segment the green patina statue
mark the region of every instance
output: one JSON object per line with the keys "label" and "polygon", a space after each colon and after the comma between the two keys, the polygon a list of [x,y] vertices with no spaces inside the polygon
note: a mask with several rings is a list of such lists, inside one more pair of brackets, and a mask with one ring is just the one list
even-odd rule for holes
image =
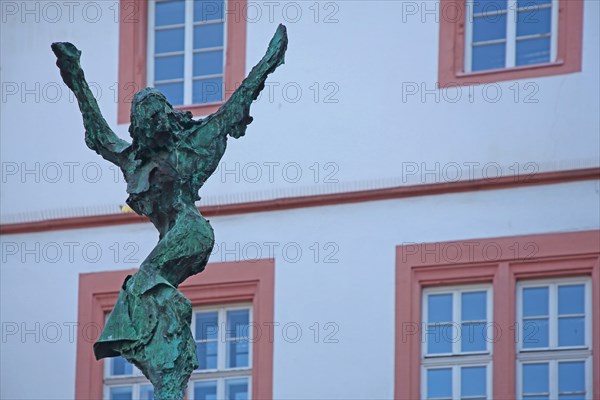
{"label": "green patina statue", "polygon": [[134,96],[131,109],[130,143],[120,138],[112,131],[103,117],[86,81],[80,65],[80,51],[70,43],[52,43],[63,81],[75,93],[83,119],[86,145],[104,158],[120,167],[127,183],[128,205],[139,214],[147,216],[159,232],[159,242],[142,264],[138,272],[124,281],[116,304],[99,339],[94,345],[96,359],[121,355],[139,368],[155,387],[154,399],[183,399],[190,375],[198,366],[195,343],[190,328],[192,310],[190,301],[176,289],[187,278],[204,270],[214,244],[213,230],[193,203],[199,199],[198,191],[216,168],[225,151],[228,135],[237,138],[243,136],[252,119],[249,113],[251,104],[263,88],[267,76],[283,63],[287,44],[286,28],[280,24],[265,55],[238,88],[218,111],[204,119],[193,120],[191,113],[175,110],[163,94],[152,88],[143,89]]}

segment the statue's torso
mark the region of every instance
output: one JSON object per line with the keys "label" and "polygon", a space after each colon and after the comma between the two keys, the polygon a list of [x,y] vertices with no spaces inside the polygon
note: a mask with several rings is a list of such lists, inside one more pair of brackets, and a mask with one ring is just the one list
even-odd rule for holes
{"label": "statue's torso", "polygon": [[226,135],[202,135],[192,131],[185,135],[181,135],[182,139],[175,143],[172,148],[163,148],[156,151],[145,152],[141,155],[131,152],[127,163],[122,169],[127,182],[128,204],[137,212],[151,217],[157,214],[173,214],[178,208],[193,205],[195,201],[199,200],[198,191],[205,181],[216,169],[226,147]]}

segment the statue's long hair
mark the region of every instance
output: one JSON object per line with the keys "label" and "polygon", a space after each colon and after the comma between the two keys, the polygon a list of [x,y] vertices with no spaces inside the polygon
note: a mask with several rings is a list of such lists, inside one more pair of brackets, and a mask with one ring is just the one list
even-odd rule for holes
{"label": "statue's long hair", "polygon": [[131,114],[131,123],[129,128],[129,132],[132,139],[132,148],[139,154],[160,149],[161,148],[172,149],[179,138],[179,134],[193,125],[194,121],[192,115],[189,111],[181,111],[174,109],[163,94],[159,91],[153,88],[145,88],[135,94],[132,101]]}

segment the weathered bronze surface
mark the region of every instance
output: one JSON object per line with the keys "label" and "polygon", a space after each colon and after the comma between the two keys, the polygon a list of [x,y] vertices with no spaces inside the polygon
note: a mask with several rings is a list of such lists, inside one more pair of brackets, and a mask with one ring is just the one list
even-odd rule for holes
{"label": "weathered bronze surface", "polygon": [[203,272],[214,244],[213,228],[202,216],[193,202],[199,200],[198,191],[216,168],[225,151],[228,135],[237,138],[243,136],[252,119],[249,113],[251,104],[263,88],[267,76],[283,63],[287,44],[287,34],[284,26],[280,25],[270,43],[266,54],[222,107],[215,113],[202,120],[193,120],[191,113],[175,110],[162,93],[152,88],[143,89],[134,96],[132,103],[130,132],[132,143],[122,140],[112,131],[103,117],[86,81],[80,65],[80,51],[70,43],[52,43],[63,81],[75,93],[83,119],[86,145],[104,158],[120,167],[127,183],[128,205],[137,213],[148,217],[159,232],[159,242],[142,264],[138,272],[124,281],[116,304],[99,339],[94,345],[96,359],[121,355],[139,368],[154,386],[154,399],[182,399],[191,373],[198,366],[195,345],[190,328],[192,310],[190,301],[176,289],[189,276]]}

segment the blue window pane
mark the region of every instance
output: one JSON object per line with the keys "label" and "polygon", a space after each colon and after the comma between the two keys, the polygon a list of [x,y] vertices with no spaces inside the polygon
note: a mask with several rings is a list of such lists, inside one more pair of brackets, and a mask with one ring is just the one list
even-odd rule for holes
{"label": "blue window pane", "polygon": [[452,398],[452,370],[448,368],[444,369],[427,369],[427,398]]}
{"label": "blue window pane", "polygon": [[523,348],[543,348],[548,347],[549,343],[549,336],[548,332],[549,330],[548,319],[533,319],[529,320],[523,320],[523,333],[522,337],[523,343]]}
{"label": "blue window pane", "polygon": [[487,342],[486,335],[486,331],[487,323],[477,323],[475,324],[463,324],[461,334],[461,351],[465,352],[480,351],[485,351]]}
{"label": "blue window pane", "polygon": [[473,0],[473,11],[475,14],[484,12],[487,13],[499,11],[507,9],[507,0]]}
{"label": "blue window pane", "polygon": [[549,397],[547,396],[528,396],[524,399],[529,400],[549,400]]}
{"label": "blue window pane", "polygon": [[198,342],[196,347],[196,351],[199,365],[198,369],[202,370],[209,369],[217,369],[217,350],[218,346],[217,341],[211,341],[209,342]]}
{"label": "blue window pane", "polygon": [[196,340],[201,340],[218,339],[218,312],[204,312],[202,313],[196,313],[196,329],[195,336]]}
{"label": "blue window pane", "polygon": [[110,362],[111,362],[111,375],[115,376],[122,375],[131,375],[133,371],[132,364],[128,362],[124,357],[118,356],[119,357],[112,358]]}
{"label": "blue window pane", "polygon": [[213,47],[224,47],[224,23],[219,23],[215,24],[202,25],[194,27],[194,49],[201,49]]}
{"label": "blue window pane", "polygon": [[202,22],[214,20],[222,20],[224,15],[224,4],[223,0],[195,0],[194,7],[194,21],[200,21]]}
{"label": "blue window pane", "polygon": [[559,286],[558,291],[558,311],[559,315],[570,314],[584,314],[584,291],[585,293],[584,285],[569,285],[565,286]]}
{"label": "blue window pane", "polygon": [[462,293],[461,309],[462,321],[486,320],[486,291],[476,292]]}
{"label": "blue window pane", "polygon": [[567,394],[565,395],[559,395],[559,400],[586,400],[585,394]]}
{"label": "blue window pane", "polygon": [[231,311],[227,311],[227,325],[226,334],[227,338],[249,337],[249,310],[233,310]]}
{"label": "blue window pane", "polygon": [[532,7],[541,5],[550,4],[552,0],[517,0],[517,7],[519,8],[528,7]]}
{"label": "blue window pane", "polygon": [[157,81],[173,79],[182,79],[184,71],[184,59],[183,55],[181,56],[156,57],[154,67],[154,80]]}
{"label": "blue window pane", "polygon": [[522,376],[523,388],[523,394],[539,394],[548,393],[549,389],[549,367],[548,363],[542,363],[538,364],[523,364],[522,368],[523,378]]}
{"label": "blue window pane", "polygon": [[452,315],[452,294],[442,294],[438,295],[428,295],[428,322],[432,323],[435,322],[450,322],[453,320]]}
{"label": "blue window pane", "polygon": [[176,0],[174,1],[157,1],[155,9],[155,22],[156,26],[160,26],[176,24],[180,24],[184,23],[185,5],[184,0]]}
{"label": "blue window pane", "polygon": [[558,325],[559,331],[558,336],[558,342],[559,346],[575,346],[584,345],[584,332],[585,326],[583,317],[563,317],[559,318]]}
{"label": "blue window pane", "polygon": [[249,343],[247,339],[235,339],[227,342],[227,368],[247,367],[249,364]]}
{"label": "blue window pane", "polygon": [[227,400],[248,400],[248,383],[247,379],[229,379],[225,381],[225,391],[226,391],[225,395]]}
{"label": "blue window pane", "polygon": [[110,388],[109,395],[110,400],[132,400],[132,387],[130,386],[127,386],[123,387],[114,387]]}
{"label": "blue window pane", "polygon": [[471,396],[486,397],[486,385],[487,381],[486,372],[486,367],[463,367],[461,370],[461,397]]}
{"label": "blue window pane", "polygon": [[475,17],[473,21],[473,42],[478,42],[491,40],[504,39],[506,38],[506,19],[507,17],[505,13],[501,15]]}
{"label": "blue window pane", "polygon": [[154,400],[153,387],[152,385],[144,385],[140,386],[140,400]]}
{"label": "blue window pane", "polygon": [[523,317],[542,316],[548,316],[548,304],[549,300],[548,293],[548,287],[537,287],[533,288],[523,288]]}
{"label": "blue window pane", "polygon": [[217,381],[203,381],[199,382],[194,382],[194,400],[216,400],[217,392]]}
{"label": "blue window pane", "polygon": [[223,82],[222,78],[214,78],[212,79],[206,79],[194,80],[193,85],[193,95],[192,102],[195,104],[218,102],[223,100]]}
{"label": "blue window pane", "polygon": [[570,392],[581,392],[585,391],[585,363],[582,361],[578,361],[574,362],[559,362],[558,368],[559,380],[559,393]]}
{"label": "blue window pane", "polygon": [[156,83],[154,87],[165,95],[170,104],[174,106],[183,105],[183,82],[179,83],[157,84]]}
{"label": "blue window pane", "polygon": [[551,31],[551,8],[545,8],[543,9],[536,9],[517,12],[517,36],[521,36],[530,35],[550,33]]}
{"label": "blue window pane", "polygon": [[516,48],[517,53],[516,58],[516,65],[523,65],[538,64],[550,62],[550,38],[540,38],[542,39],[521,40],[517,41]]}
{"label": "blue window pane", "polygon": [[155,32],[155,53],[157,54],[170,52],[183,51],[184,49],[184,29],[183,28],[179,29],[171,29],[159,30]]}
{"label": "blue window pane", "polygon": [[426,334],[427,346],[427,353],[431,354],[452,353],[452,343],[455,337],[454,332],[453,326],[449,325],[443,325],[441,326],[428,326]]}
{"label": "blue window pane", "polygon": [[504,43],[499,44],[474,46],[472,50],[472,71],[477,71],[504,68],[505,66],[505,55],[506,47]]}
{"label": "blue window pane", "polygon": [[223,51],[208,51],[210,52],[195,53],[193,57],[193,74],[195,77],[204,75],[221,74],[223,73]]}

